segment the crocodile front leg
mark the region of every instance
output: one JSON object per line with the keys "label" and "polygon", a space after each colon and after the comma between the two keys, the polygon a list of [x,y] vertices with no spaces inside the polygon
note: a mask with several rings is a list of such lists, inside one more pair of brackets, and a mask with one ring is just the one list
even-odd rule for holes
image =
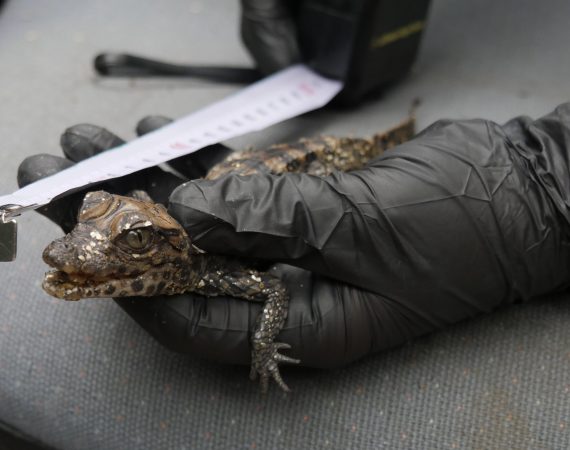
{"label": "crocodile front leg", "polygon": [[279,363],[299,364],[300,360],[288,357],[279,353],[279,349],[290,349],[289,344],[274,341],[284,324],[287,316],[289,297],[287,290],[280,279],[267,273],[244,267],[240,264],[231,264],[227,258],[210,255],[200,255],[204,258],[202,276],[194,292],[208,296],[226,295],[250,301],[264,302],[263,309],[257,319],[254,332],[251,340],[252,346],[252,359],[250,377],[253,381],[259,376],[262,394],[268,391],[269,378],[273,378],[278,385],[286,392],[291,391],[282,378],[279,371]]}
{"label": "crocodile front leg", "polygon": [[289,392],[290,390],[281,377],[278,364],[283,363],[298,364],[300,360],[288,357],[279,353],[280,349],[290,349],[290,344],[274,342],[274,340],[282,328],[287,317],[289,296],[281,280],[266,273],[260,273],[249,276],[259,284],[261,296],[266,297],[262,313],[258,317],[252,341],[252,365],[249,379],[255,380],[259,375],[262,393],[267,392],[270,375],[284,391]]}

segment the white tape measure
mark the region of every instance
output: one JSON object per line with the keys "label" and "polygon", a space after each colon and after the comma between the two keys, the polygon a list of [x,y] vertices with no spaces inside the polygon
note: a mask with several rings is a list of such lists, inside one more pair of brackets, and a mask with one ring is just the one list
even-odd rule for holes
{"label": "white tape measure", "polygon": [[16,255],[16,223],[11,219],[27,210],[34,209],[46,204],[59,195],[90,184],[126,175],[193,152],[206,146],[261,129],[323,106],[329,102],[342,88],[342,82],[324,78],[303,65],[296,65],[268,77],[224,99],[139,138],[90,158],[58,173],[38,181],[8,195],[0,196],[0,261],[12,261]]}

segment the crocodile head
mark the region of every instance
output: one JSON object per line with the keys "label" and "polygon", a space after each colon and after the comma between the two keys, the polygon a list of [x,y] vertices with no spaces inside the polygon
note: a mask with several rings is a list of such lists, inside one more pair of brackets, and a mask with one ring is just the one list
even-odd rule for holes
{"label": "crocodile head", "polygon": [[82,298],[99,297],[150,296],[165,293],[176,293],[181,271],[187,274],[192,246],[189,238],[184,229],[170,216],[162,205],[133,198],[110,194],[102,190],[86,194],[78,215],[78,223],[70,233],[48,245],[43,253],[43,260],[56,270],[47,273],[42,286],[50,295],[68,300],[78,300]]}

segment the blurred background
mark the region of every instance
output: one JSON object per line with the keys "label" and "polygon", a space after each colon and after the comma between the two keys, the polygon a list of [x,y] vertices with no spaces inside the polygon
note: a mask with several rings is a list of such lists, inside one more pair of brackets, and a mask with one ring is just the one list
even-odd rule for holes
{"label": "blurred background", "polygon": [[[39,287],[45,268],[40,256],[43,247],[62,233],[44,218],[30,212],[19,219],[19,253],[17,261],[0,265],[0,431],[0,448],[115,449],[273,448],[498,449],[561,449],[570,447],[570,303],[562,296],[506,309],[418,340],[405,347],[369,357],[342,370],[324,371],[290,368],[284,373],[295,392],[289,397],[275,389],[264,399],[247,379],[248,368],[224,366],[171,353],[158,345],[111,301],[66,303],[48,297]],[[59,134],[70,125],[86,122],[105,126],[125,138],[132,138],[137,119],[152,113],[178,118],[224,97],[241,87],[186,79],[102,79],[93,72],[93,56],[103,51],[129,52],[179,63],[250,66],[254,65],[239,39],[239,4],[237,0],[172,0],[168,2],[47,1],[7,0],[0,8],[0,193],[16,190],[16,170],[22,158],[38,153],[58,153]],[[564,0],[534,1],[527,0],[477,1],[433,0],[418,57],[410,74],[377,98],[352,109],[325,109],[228,142],[232,147],[259,146],[316,134],[369,135],[392,126],[406,117],[414,98],[422,100],[417,115],[420,130],[440,118],[487,118],[501,123],[517,115],[539,116],[570,99],[570,3]]]}

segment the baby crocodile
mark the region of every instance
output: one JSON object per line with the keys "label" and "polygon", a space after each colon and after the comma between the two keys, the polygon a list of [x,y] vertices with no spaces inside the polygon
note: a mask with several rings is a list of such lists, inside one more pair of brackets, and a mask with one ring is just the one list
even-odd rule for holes
{"label": "baby crocodile", "polygon": [[[289,391],[279,372],[279,362],[296,364],[300,361],[281,354],[278,350],[291,348],[288,344],[274,341],[285,323],[289,298],[287,290],[280,279],[263,271],[258,271],[237,258],[207,254],[196,248],[184,229],[170,216],[162,205],[156,204],[144,193],[137,191],[133,198],[97,191],[86,194],[78,215],[78,223],[70,233],[48,245],[43,254],[44,261],[57,270],[46,273],[42,287],[51,295],[68,300],[78,300],[83,298],[171,295],[192,292],[206,296],[226,295],[250,301],[263,302],[263,310],[257,319],[251,340],[252,348],[251,379],[259,377],[262,391],[266,393],[270,377],[285,391]],[[248,175],[262,172],[267,173],[303,172],[324,177],[335,170],[349,171],[360,168],[383,151],[411,138],[414,133],[414,119],[410,118],[398,126],[370,139],[323,137],[312,139],[303,139],[294,144],[275,145],[265,150],[249,150],[233,154],[210,170],[206,178],[215,179],[229,173]]]}

